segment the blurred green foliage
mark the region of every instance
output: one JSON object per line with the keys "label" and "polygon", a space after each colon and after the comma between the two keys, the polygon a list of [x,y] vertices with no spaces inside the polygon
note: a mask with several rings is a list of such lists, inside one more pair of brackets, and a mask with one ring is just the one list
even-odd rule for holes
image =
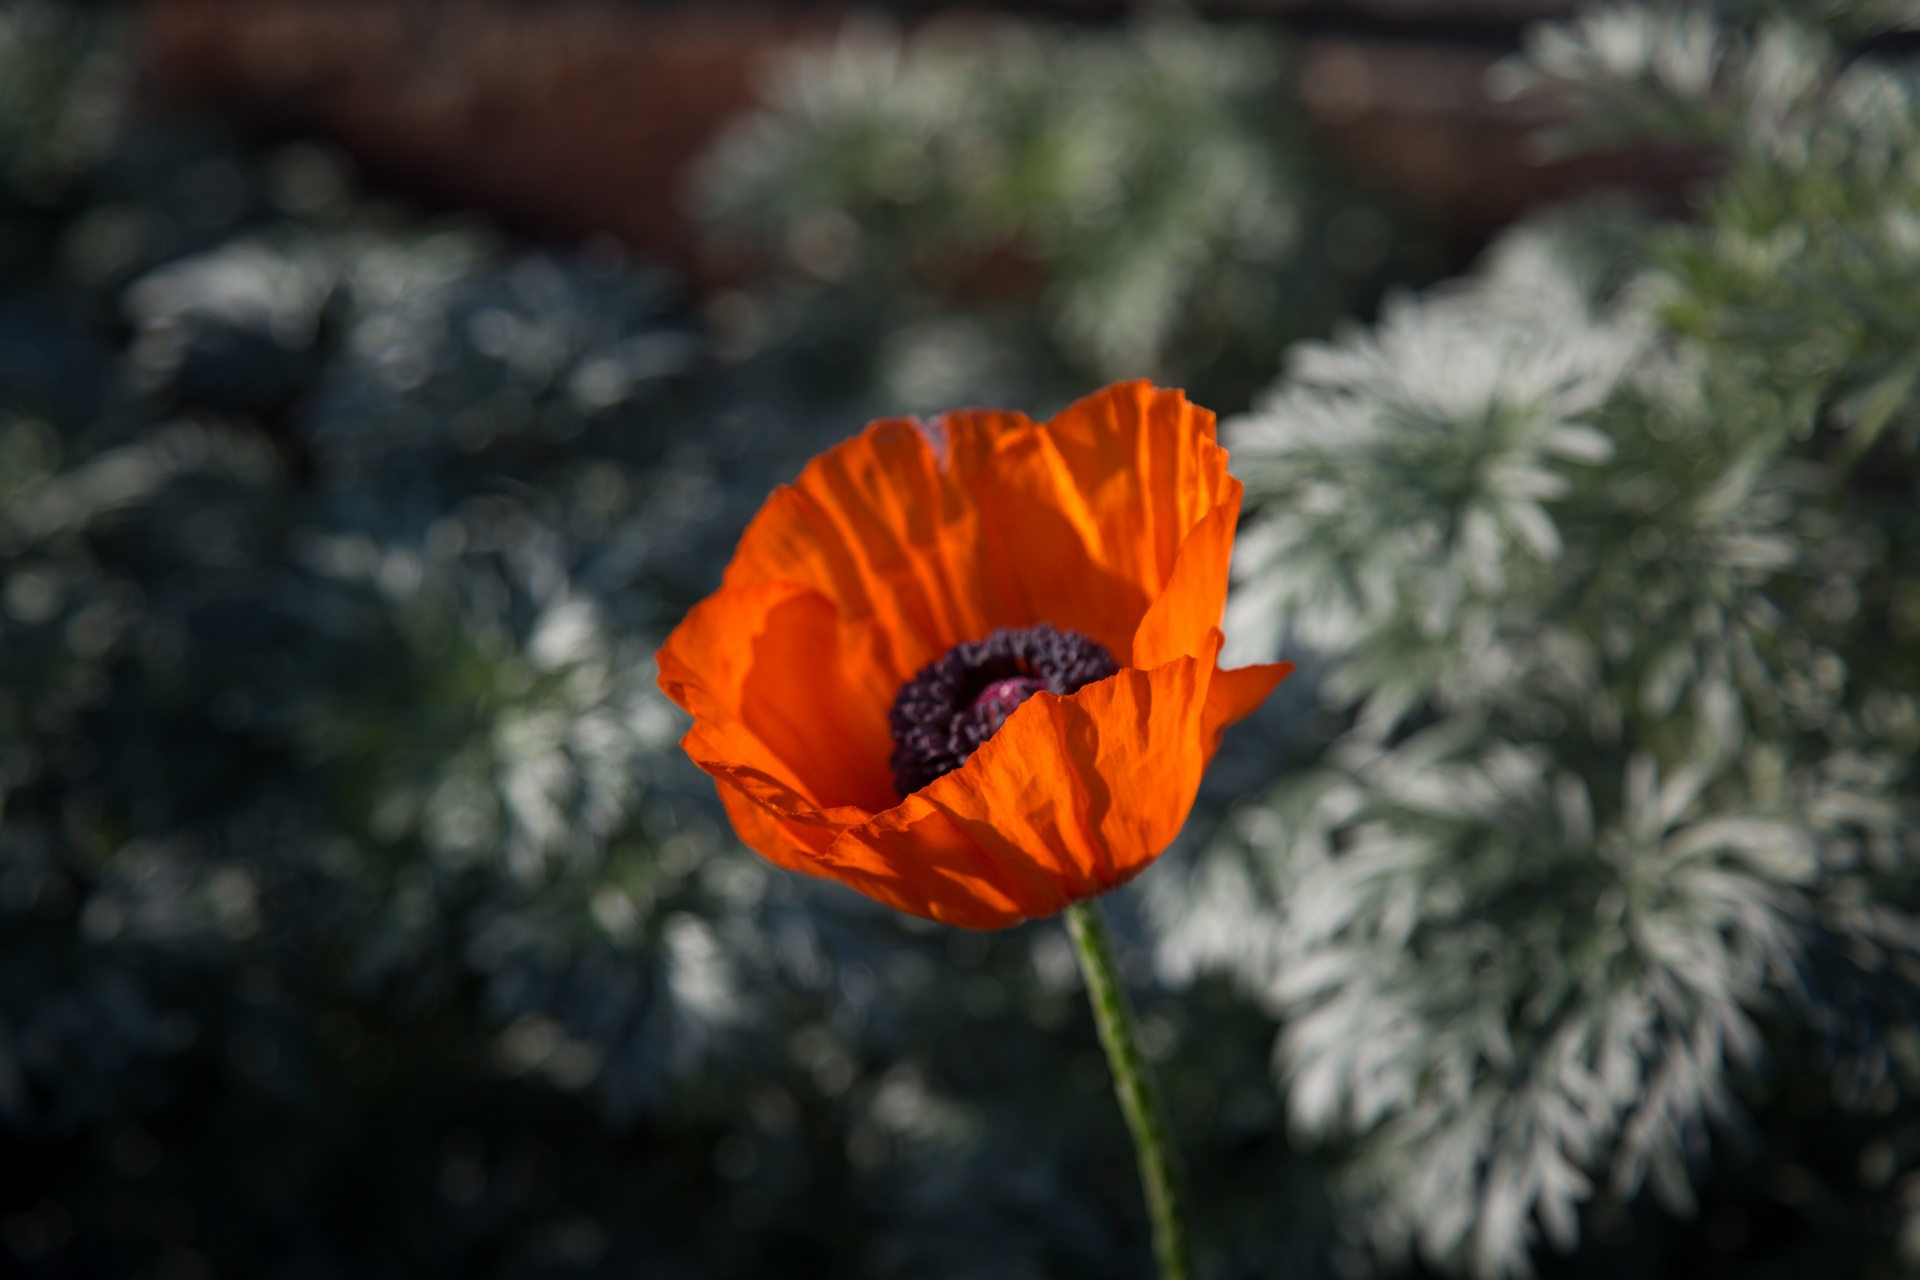
{"label": "blurred green foliage", "polygon": [[[736,327],[713,336],[666,279],[598,240],[565,252],[515,243],[472,221],[428,221],[361,191],[339,155],[309,141],[257,146],[205,122],[154,122],[127,108],[127,38],[114,13],[17,4],[0,11],[0,259],[0,610],[0,1250],[33,1275],[1115,1275],[1149,1257],[1130,1155],[1059,929],[957,937],[773,870],[734,844],[707,782],[677,751],[680,717],[652,687],[651,651],[687,605],[712,588],[740,527],[772,486],[888,401],[847,329],[771,328],[750,358]],[[1172,1084],[1194,1135],[1223,1150],[1211,1235],[1251,1273],[1316,1245],[1320,1195],[1271,1128],[1262,1023],[1221,991],[1208,1002],[1147,1002],[1164,1051],[1191,1034],[1218,1046]],[[1275,1224],[1275,1187],[1300,1207]]]}
{"label": "blurred green foliage", "polygon": [[[1663,226],[1604,203],[1537,219],[1505,236],[1471,280],[1391,305],[1373,330],[1295,349],[1287,379],[1226,437],[1261,514],[1243,532],[1232,613],[1248,656],[1276,647],[1313,655],[1330,721],[1316,759],[1237,811],[1183,883],[1162,882],[1163,962],[1176,972],[1229,971],[1284,1019],[1278,1054],[1297,1133],[1358,1141],[1341,1177],[1377,1245],[1489,1276],[1526,1273],[1540,1240],[1567,1252],[1645,1189],[1677,1216],[1694,1216],[1710,1169],[1757,1169],[1771,1197],[1833,1233],[1818,1243],[1736,1203],[1714,1205],[1705,1230],[1732,1266],[1764,1251],[1775,1274],[1885,1274],[1918,1264],[1910,1210],[1920,1052],[1913,984],[1920,974],[1914,755],[1920,746],[1913,594],[1920,582],[1913,292],[1920,275],[1911,186],[1920,146],[1914,67],[1901,51],[1853,52],[1836,29],[1781,11],[1621,6],[1542,30],[1498,79],[1504,92],[1557,89],[1585,108],[1550,146],[1666,145],[1698,149],[1721,168],[1691,222]],[[1852,1138],[1815,1158],[1797,1128],[1816,1125]]]}
{"label": "blurred green foliage", "polygon": [[929,412],[984,393],[1007,399],[1036,388],[1060,402],[1104,381],[1143,376],[1185,387],[1204,404],[1238,405],[1271,376],[1285,343],[1323,331],[1387,281],[1434,271],[1433,237],[1391,206],[1356,189],[1316,152],[1288,86],[1286,49],[1269,28],[1209,25],[1170,13],[1102,33],[976,18],[933,23],[908,38],[883,22],[852,23],[834,45],[794,55],[768,89],[766,109],[733,127],[708,156],[696,185],[699,207],[725,243],[772,270],[762,305],[819,324],[831,317],[857,348],[884,334],[871,374],[891,404]]}

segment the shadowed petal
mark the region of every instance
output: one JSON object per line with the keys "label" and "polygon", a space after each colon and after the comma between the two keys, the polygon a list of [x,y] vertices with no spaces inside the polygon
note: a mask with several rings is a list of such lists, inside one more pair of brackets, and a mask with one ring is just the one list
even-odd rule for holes
{"label": "shadowed petal", "polygon": [[1183,542],[1165,588],[1147,611],[1133,637],[1131,646],[1134,666],[1150,668],[1184,655],[1200,655],[1206,651],[1222,620],[1240,496],[1240,483],[1233,480],[1227,500],[1203,517]]}
{"label": "shadowed petal", "polygon": [[658,654],[662,691],[697,718],[685,746],[702,767],[730,765],[750,769],[821,809],[854,805],[871,811],[896,803],[887,763],[892,738],[886,716],[895,691],[890,678],[878,670],[872,651],[879,642],[868,628],[840,617],[831,601],[810,588],[790,583],[766,583],[722,590],[696,606]]}
{"label": "shadowed petal", "polygon": [[834,877],[823,861],[829,847],[843,832],[872,816],[864,810],[853,808],[819,810],[779,785],[745,770],[703,762],[696,756],[696,763],[715,777],[717,792],[742,843],[787,870],[815,876]]}

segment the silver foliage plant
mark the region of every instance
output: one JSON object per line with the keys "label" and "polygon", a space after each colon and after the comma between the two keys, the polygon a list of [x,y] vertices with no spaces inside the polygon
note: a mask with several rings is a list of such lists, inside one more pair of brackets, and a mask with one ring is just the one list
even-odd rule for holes
{"label": "silver foliage plant", "polygon": [[[621,423],[693,359],[693,339],[660,318],[650,282],[500,249],[482,231],[454,226],[417,233],[283,222],[143,273],[121,295],[133,336],[124,371],[135,390],[159,399],[224,353],[270,375],[333,342],[305,429],[318,481],[299,489],[269,435],[249,423],[192,412],[100,447],[73,443],[36,420],[0,409],[0,541],[9,650],[0,719],[54,741],[112,702],[118,670],[137,663],[166,697],[205,704],[214,729],[298,758],[296,773],[333,802],[329,818],[288,819],[306,792],[254,801],[232,823],[246,838],[214,839],[210,825],[122,840],[97,814],[81,934],[99,947],[234,948],[291,932],[277,905],[299,881],[318,929],[369,919],[350,939],[354,975],[367,989],[447,979],[433,964],[448,951],[483,984],[501,1070],[600,1093],[614,1115],[661,1104],[669,1082],[699,1069],[747,1011],[732,934],[755,936],[758,885],[710,887],[728,869],[758,870],[706,824],[662,819],[684,785],[676,714],[654,688],[650,655],[659,635],[649,571],[677,558],[716,507],[698,451],[647,471],[626,460]],[[13,799],[52,769],[53,747],[12,745],[0,770],[9,885],[63,865],[60,830]],[[191,642],[209,600],[274,637],[202,673]],[[6,1081],[61,1076],[61,1063],[24,1057],[35,1036],[0,1034],[0,1110],[27,1091]],[[537,471],[513,458],[528,443],[578,442],[570,457]],[[128,557],[129,542],[191,565],[174,580]]]}
{"label": "silver foliage plant", "polygon": [[875,19],[850,23],[834,43],[791,56],[765,87],[762,109],[730,129],[705,160],[696,184],[696,206],[711,228],[814,284],[856,284],[905,308],[908,321],[934,325],[891,343],[890,392],[931,408],[941,403],[916,366],[934,360],[918,347],[955,347],[942,360],[983,375],[939,320],[941,294],[1019,295],[1038,284],[1030,309],[1039,333],[1086,376],[1121,377],[1178,369],[1188,347],[1281,323],[1289,303],[1273,279],[1298,268],[1314,232],[1305,149],[1287,119],[1275,47],[1259,30],[1214,30],[1189,18],[1159,17],[1099,35],[1022,23],[963,20],[931,24],[907,38]]}
{"label": "silver foliage plant", "polygon": [[[1730,151],[1730,172],[1697,226],[1627,225],[1617,213],[1558,213],[1508,234],[1471,280],[1389,304],[1375,328],[1295,349],[1284,381],[1224,434],[1250,498],[1228,619],[1240,657],[1304,656],[1335,731],[1315,762],[1238,809],[1185,871],[1153,885],[1163,976],[1229,973],[1283,1022],[1275,1057],[1297,1135],[1351,1144],[1345,1182],[1372,1243],[1486,1276],[1526,1274],[1536,1241],[1571,1250],[1586,1200],[1649,1189],[1676,1213],[1691,1209],[1690,1175],[1716,1124],[1738,1124],[1737,1080],[1767,1068],[1766,1021],[1829,1029],[1849,1020],[1821,974],[1848,967],[1888,1010],[1908,1005],[1920,936],[1909,886],[1920,844],[1912,798],[1920,712],[1905,658],[1916,632],[1903,601],[1913,586],[1912,372],[1879,354],[1900,332],[1873,312],[1829,335],[1812,318],[1871,294],[1887,315],[1920,275],[1920,243],[1904,232],[1917,155],[1911,74],[1898,64],[1843,60],[1825,28],[1618,7],[1545,32],[1508,84],[1547,79],[1584,91],[1604,137],[1620,122]],[[1891,1016],[1878,1036],[1833,1049],[1834,1091],[1858,1107],[1891,1107],[1912,1022]],[[1866,465],[1889,498],[1850,483]]]}

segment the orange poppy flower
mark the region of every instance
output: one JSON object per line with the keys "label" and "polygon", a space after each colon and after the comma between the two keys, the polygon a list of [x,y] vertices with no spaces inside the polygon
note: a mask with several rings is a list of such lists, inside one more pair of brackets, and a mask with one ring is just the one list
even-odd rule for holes
{"label": "orange poppy flower", "polygon": [[1225,670],[1217,666],[1229,562],[1242,491],[1215,439],[1214,416],[1174,392],[1129,382],[1092,394],[1044,425],[1008,411],[955,411],[932,424],[886,419],[811,461],[793,484],[776,489],[745,531],[719,591],[693,608],[658,654],[660,687],[696,720],[681,744],[715,782],[741,840],[781,867],[836,880],[902,911],[959,926],[988,929],[1054,913],[1126,882],[1166,849],[1187,816],[1224,726],[1252,712],[1292,668],[1284,663]]}

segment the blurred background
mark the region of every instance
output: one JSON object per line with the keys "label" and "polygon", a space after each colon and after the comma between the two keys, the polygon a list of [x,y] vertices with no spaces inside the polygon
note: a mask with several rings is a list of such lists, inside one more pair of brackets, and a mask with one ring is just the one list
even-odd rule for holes
{"label": "blurred background", "polygon": [[1151,376],[1216,410],[1248,494],[1227,625],[1239,661],[1286,655],[1302,672],[1228,741],[1179,844],[1109,904],[1190,1178],[1202,1276],[1894,1276],[1920,1271],[1920,825],[1920,82],[1907,0],[1750,0],[1586,7],[1560,0],[1227,0],[1189,5],[653,3],[636,0],[0,0],[0,1272],[35,1277],[1147,1277],[1151,1252],[1130,1150],[1058,922],[981,935],[931,926],[769,867],[738,846],[653,682],[652,655],[771,487],[873,416],[995,403],[1043,416],[1111,379]]}

